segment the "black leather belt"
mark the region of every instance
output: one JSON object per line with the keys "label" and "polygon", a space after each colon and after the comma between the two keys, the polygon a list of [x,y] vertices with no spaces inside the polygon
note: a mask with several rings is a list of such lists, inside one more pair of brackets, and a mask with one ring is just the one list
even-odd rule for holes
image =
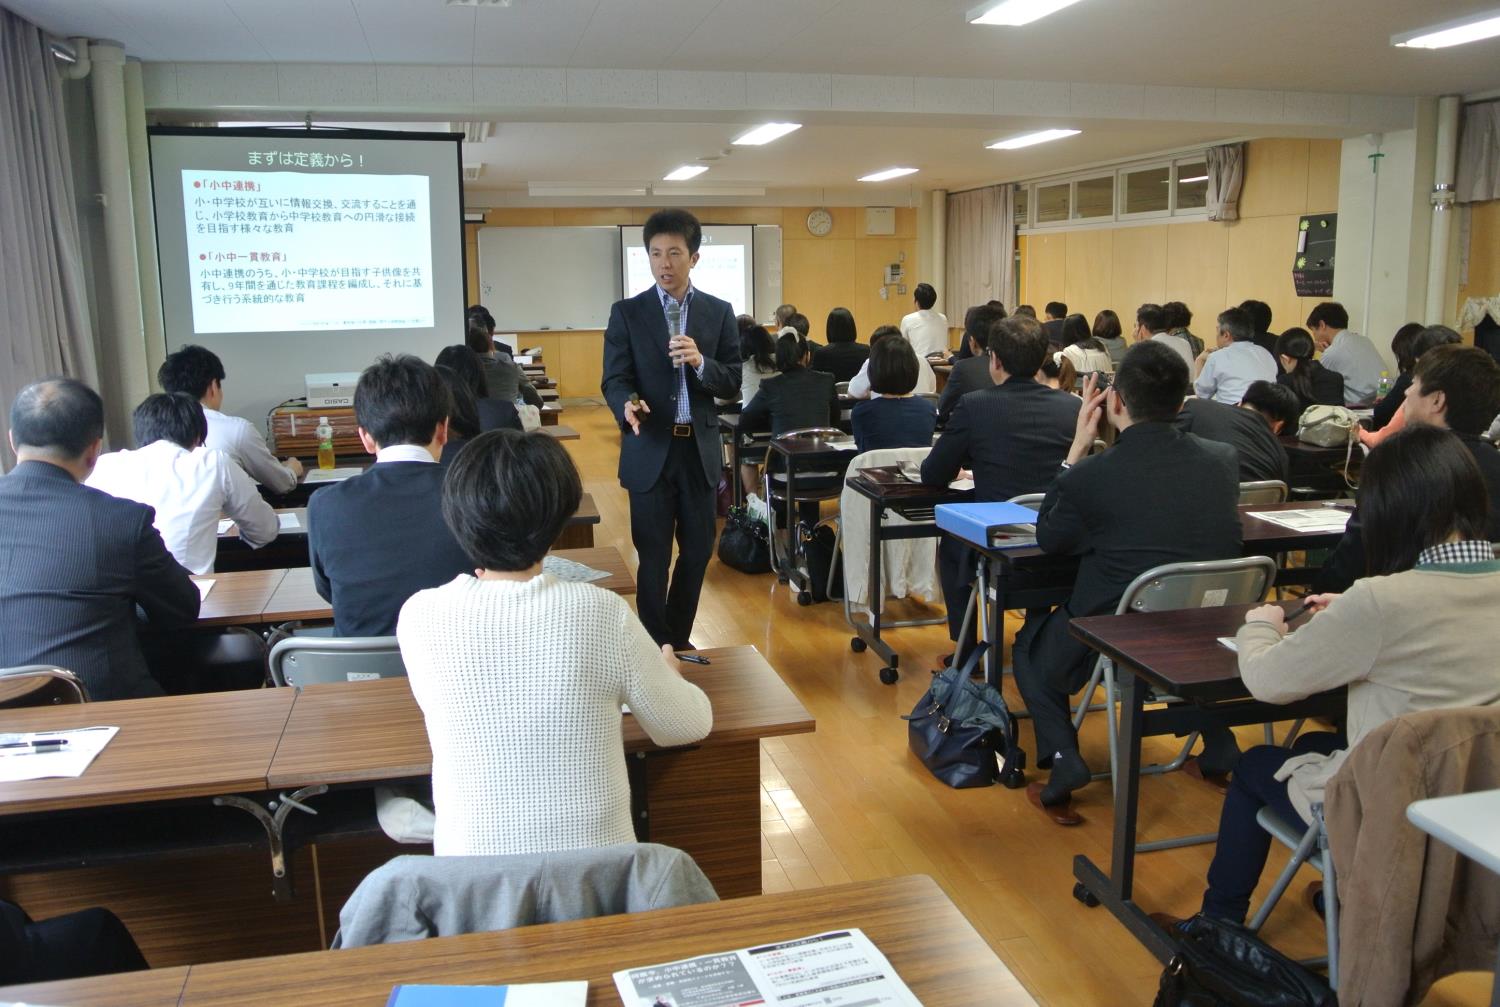
{"label": "black leather belt", "polygon": [[691,424],[674,424],[672,431],[674,437],[683,438],[693,437],[693,429]]}

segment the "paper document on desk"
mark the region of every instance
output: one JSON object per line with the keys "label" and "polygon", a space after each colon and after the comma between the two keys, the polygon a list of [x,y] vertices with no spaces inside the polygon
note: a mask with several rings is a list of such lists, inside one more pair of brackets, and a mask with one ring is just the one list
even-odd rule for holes
{"label": "paper document on desk", "polygon": [[617,972],[613,977],[625,1007],[721,1007],[728,1004],[815,1003],[823,1007],[920,1007],[918,1000],[898,977],[884,956],[858,928],[813,935],[805,938]]}
{"label": "paper document on desk", "polygon": [[323,469],[312,469],[307,472],[304,482],[308,484],[338,482],[359,475],[363,470],[356,467],[349,467],[345,468]]}
{"label": "paper document on desk", "polygon": [[611,575],[608,571],[602,571],[565,558],[553,555],[549,555],[544,558],[542,571],[562,581],[575,582],[590,582],[605,579]]}
{"label": "paper document on desk", "polygon": [[1349,512],[1333,508],[1319,507],[1308,509],[1253,512],[1249,515],[1295,531],[1307,533],[1330,532],[1340,532],[1344,530],[1350,516]]}
{"label": "paper document on desk", "polygon": [[200,596],[200,601],[205,600],[216,582],[214,579],[195,579],[194,583],[198,589]]}
{"label": "paper document on desk", "polygon": [[0,747],[0,782],[16,782],[52,778],[75,778],[81,775],[120,729],[111,725],[84,728],[16,734],[0,734],[0,746],[63,740],[68,743],[54,750],[37,751],[27,747],[12,748]]}
{"label": "paper document on desk", "polygon": [[234,519],[223,518],[218,521],[217,528],[217,534],[221,536],[227,534],[235,525]]}
{"label": "paper document on desk", "polygon": [[298,515],[294,512],[277,512],[279,531],[286,531],[297,530],[301,528],[301,524]]}
{"label": "paper document on desk", "polygon": [[1233,637],[1217,637],[1217,642],[1222,646],[1237,654],[1238,651],[1237,640]]}

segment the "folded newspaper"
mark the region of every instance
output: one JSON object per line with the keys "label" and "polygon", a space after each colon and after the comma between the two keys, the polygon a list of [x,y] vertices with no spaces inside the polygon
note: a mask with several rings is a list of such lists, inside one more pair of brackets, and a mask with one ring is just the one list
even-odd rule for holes
{"label": "folded newspaper", "polygon": [[615,985],[626,1007],[738,1007],[742,1005],[783,1003],[824,1007],[921,1007],[918,1000],[900,979],[884,956],[858,928],[824,933],[798,939],[622,971],[614,974]]}

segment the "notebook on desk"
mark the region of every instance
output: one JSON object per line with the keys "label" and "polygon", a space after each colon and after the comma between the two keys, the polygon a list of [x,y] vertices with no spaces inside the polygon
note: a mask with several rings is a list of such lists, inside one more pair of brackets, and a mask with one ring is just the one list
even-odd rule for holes
{"label": "notebook on desk", "polygon": [[587,981],[520,984],[506,986],[444,985],[405,984],[394,987],[387,1002],[387,1007],[583,1007],[587,999]]}
{"label": "notebook on desk", "polygon": [[1036,512],[1022,505],[1006,502],[940,504],[934,508],[935,520],[939,529],[982,548],[991,549],[1029,548],[1036,545],[1035,525]]}

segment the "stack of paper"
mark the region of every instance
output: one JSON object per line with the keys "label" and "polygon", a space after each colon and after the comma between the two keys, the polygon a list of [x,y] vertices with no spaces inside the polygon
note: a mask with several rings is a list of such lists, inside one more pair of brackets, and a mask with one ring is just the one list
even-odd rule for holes
{"label": "stack of paper", "polygon": [[361,474],[363,470],[356,467],[349,467],[345,468],[323,469],[312,469],[307,472],[304,482],[309,484],[338,482]]}
{"label": "stack of paper", "polygon": [[1316,508],[1272,511],[1250,512],[1250,516],[1296,531],[1306,533],[1339,532],[1344,530],[1350,516],[1349,512],[1331,507],[1318,507]]}
{"label": "stack of paper", "polygon": [[297,513],[290,511],[277,512],[279,531],[283,531],[299,530],[301,526]]}
{"label": "stack of paper", "polygon": [[81,776],[88,767],[120,729],[111,725],[84,728],[19,734],[0,734],[0,782],[16,782],[49,778],[68,778]]}

